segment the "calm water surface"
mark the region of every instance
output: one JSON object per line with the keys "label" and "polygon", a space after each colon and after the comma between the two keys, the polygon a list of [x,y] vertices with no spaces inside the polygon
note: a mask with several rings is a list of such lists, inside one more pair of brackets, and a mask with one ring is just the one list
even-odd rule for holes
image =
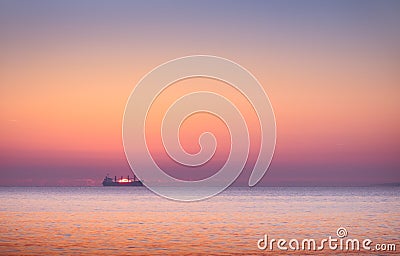
{"label": "calm water surface", "polygon": [[[266,253],[273,254],[310,254],[316,252],[282,252],[277,249],[261,251],[257,248],[257,241],[267,233],[269,238],[300,239],[311,238],[321,240],[330,236],[336,237],[336,228],[345,227],[348,232],[348,238],[370,239],[377,243],[396,243],[397,254],[400,250],[400,187],[328,188],[295,188],[291,187],[245,188],[230,188],[218,196],[199,202],[176,202],[158,197],[143,187],[56,187],[52,188],[46,187],[0,187],[0,254],[5,255],[72,255],[139,255],[194,254],[249,255]],[[338,251],[330,251],[326,249],[319,254],[338,254]]]}

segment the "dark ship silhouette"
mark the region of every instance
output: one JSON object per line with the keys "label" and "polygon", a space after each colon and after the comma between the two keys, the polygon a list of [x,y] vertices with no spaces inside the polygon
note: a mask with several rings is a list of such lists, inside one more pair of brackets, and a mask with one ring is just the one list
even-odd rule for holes
{"label": "dark ship silhouette", "polygon": [[143,183],[139,179],[138,180],[134,174],[133,179],[131,179],[128,175],[125,179],[122,175],[118,181],[116,175],[113,179],[107,176],[104,179],[102,183],[103,186],[143,186]]}

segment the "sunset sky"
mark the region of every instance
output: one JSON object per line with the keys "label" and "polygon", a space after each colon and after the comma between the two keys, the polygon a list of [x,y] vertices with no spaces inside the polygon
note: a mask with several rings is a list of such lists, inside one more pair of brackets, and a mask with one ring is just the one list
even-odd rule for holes
{"label": "sunset sky", "polygon": [[[125,105],[132,90],[140,79],[153,68],[169,60],[189,55],[200,54],[214,55],[229,59],[248,69],[259,81],[268,95],[275,113],[277,129],[277,143],[274,157],[269,170],[259,185],[361,185],[400,182],[400,1],[149,1],[0,1],[0,185],[74,185],[99,185],[107,173],[118,176],[131,174],[122,145],[122,121]],[[183,124],[180,134],[184,149],[194,154],[200,149],[197,143],[198,135],[207,130],[213,131],[219,143],[215,159],[196,170],[175,165],[165,154],[160,143],[159,115],[174,99],[199,88],[217,92],[231,98],[243,112],[250,125],[251,137],[255,142],[258,138],[256,120],[251,108],[228,86],[221,82],[205,79],[189,79],[175,84],[159,101],[148,115],[153,126],[146,134],[153,156],[168,173],[186,179],[206,178],[221,166],[229,151],[229,134],[222,122],[213,116],[202,114],[194,116]],[[252,162],[256,156],[258,143],[254,142],[250,151],[249,162],[236,184],[247,185]]]}

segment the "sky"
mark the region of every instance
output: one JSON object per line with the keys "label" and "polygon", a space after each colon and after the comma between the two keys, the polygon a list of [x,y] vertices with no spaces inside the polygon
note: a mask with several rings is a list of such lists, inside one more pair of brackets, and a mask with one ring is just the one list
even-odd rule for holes
{"label": "sky", "polygon": [[[125,105],[131,92],[140,79],[155,67],[169,60],[189,55],[202,54],[218,56],[232,60],[249,70],[261,83],[271,102],[276,117],[277,139],[275,153],[269,170],[258,185],[363,185],[400,182],[400,74],[400,1],[394,1],[110,1],[2,1],[0,6],[0,185],[33,186],[65,186],[99,185],[107,173],[118,176],[131,174],[122,146],[122,121]],[[242,110],[250,128],[252,143],[248,163],[235,185],[247,185],[252,165],[257,156],[257,123],[254,114],[246,101],[221,82],[204,79],[191,79],[174,84],[149,114],[148,120],[153,126],[145,132],[154,160],[170,174],[187,180],[204,178],[218,170],[229,153],[229,132],[223,122],[214,116],[203,114],[191,117],[183,123],[179,134],[184,149],[192,153],[199,151],[198,136],[205,131],[212,131],[217,138],[218,148],[211,162],[196,169],[177,165],[165,154],[160,137],[160,114],[173,99],[200,87],[226,95]]]}

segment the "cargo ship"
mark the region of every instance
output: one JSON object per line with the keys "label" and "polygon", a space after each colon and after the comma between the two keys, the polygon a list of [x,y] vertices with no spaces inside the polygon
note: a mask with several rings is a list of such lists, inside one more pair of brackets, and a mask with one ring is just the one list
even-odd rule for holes
{"label": "cargo ship", "polygon": [[143,186],[143,183],[139,179],[138,180],[134,174],[133,179],[131,179],[128,175],[125,179],[122,175],[118,180],[116,176],[115,175],[114,179],[111,178],[107,175],[104,179],[102,183],[103,186]]}

